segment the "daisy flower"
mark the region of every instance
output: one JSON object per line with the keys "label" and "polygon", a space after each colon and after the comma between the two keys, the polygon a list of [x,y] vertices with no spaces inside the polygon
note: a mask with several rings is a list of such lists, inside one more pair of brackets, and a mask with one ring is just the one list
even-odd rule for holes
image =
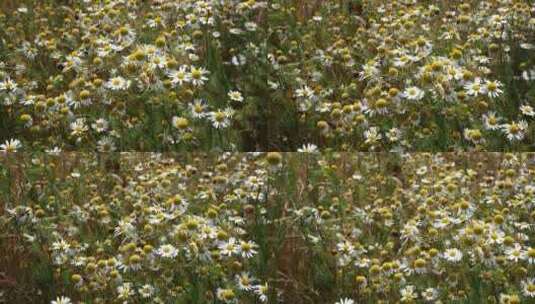
{"label": "daisy flower", "polygon": [[152,57],[150,62],[149,66],[151,69],[152,70],[156,70],[157,68],[162,69],[166,67],[167,65],[167,59],[163,56],[159,56],[157,55]]}
{"label": "daisy flower", "polygon": [[107,120],[103,118],[101,118],[94,121],[96,122],[92,124],[92,128],[98,133],[100,133],[104,132],[108,130],[109,124]]}
{"label": "daisy flower", "polygon": [[261,302],[267,302],[268,298],[267,294],[269,289],[268,287],[268,283],[266,282],[267,283],[255,286],[254,290],[255,294],[257,294],[258,295]]}
{"label": "daisy flower", "polygon": [[228,96],[231,100],[239,102],[243,102],[244,99],[241,93],[242,92],[236,91],[230,91],[228,94]]}
{"label": "daisy flower", "polygon": [[111,90],[115,91],[124,90],[128,89],[130,85],[130,81],[128,79],[128,81],[124,78],[120,76],[118,76],[108,80],[107,84],[106,82],[106,87]]}
{"label": "daisy flower", "polygon": [[314,97],[314,90],[307,86],[304,86],[300,88],[295,90],[295,97],[299,97],[307,99],[310,99]]}
{"label": "daisy flower", "polygon": [[319,151],[317,146],[311,143],[303,145],[300,149],[299,147],[298,152],[309,153],[315,153]]}
{"label": "daisy flower", "polygon": [[524,138],[526,129],[528,128],[528,123],[522,120],[518,122],[514,122],[514,121],[509,124],[504,124],[502,125],[502,129],[509,141],[521,140]]}
{"label": "daisy flower", "polygon": [[476,78],[474,81],[466,83],[465,88],[467,94],[473,96],[477,96],[485,93],[486,86],[483,85],[480,78]]}
{"label": "daisy flower", "polygon": [[231,237],[226,242],[222,242],[219,246],[219,249],[221,254],[226,256],[230,256],[238,253],[240,249],[240,246],[238,246],[236,239]]}
{"label": "daisy flower", "polygon": [[408,88],[404,91],[403,95],[406,99],[416,101],[420,100],[424,97],[425,93],[424,91],[417,87],[413,86]]}
{"label": "daisy flower", "polygon": [[60,154],[62,152],[61,148],[60,148],[56,146],[57,147],[55,147],[51,149],[46,149],[45,152],[49,154],[56,155],[56,156]]}
{"label": "daisy flower", "polygon": [[149,284],[146,284],[144,285],[138,289],[138,293],[140,294],[142,298],[150,298],[153,296],[155,289],[154,287]]}
{"label": "daisy flower", "polygon": [[118,299],[125,300],[126,300],[135,294],[135,292],[132,288],[132,284],[127,282],[122,285],[117,287]]}
{"label": "daisy flower", "polygon": [[106,136],[97,141],[97,150],[100,152],[111,152],[116,150],[116,148],[114,140],[111,136]]}
{"label": "daisy flower", "polygon": [[495,112],[490,112],[488,113],[483,115],[483,121],[485,129],[490,130],[497,130],[501,128],[501,126],[499,123],[501,119],[497,117]]}
{"label": "daisy flower", "polygon": [[411,62],[410,57],[406,55],[403,55],[399,57],[394,58],[393,65],[396,67],[403,67],[409,63]]}
{"label": "daisy flower", "polygon": [[242,241],[240,244],[239,248],[239,252],[243,258],[249,258],[255,255],[258,252],[254,249],[258,247],[254,242],[250,241]]}
{"label": "daisy flower", "polygon": [[464,132],[464,136],[467,141],[470,141],[474,143],[475,144],[483,143],[484,141],[484,139],[480,130],[478,129],[465,129]]}
{"label": "daisy flower", "polygon": [[444,251],[443,258],[450,262],[456,263],[462,260],[463,255],[461,251],[455,248],[451,248]]}
{"label": "daisy flower", "polygon": [[224,109],[224,111],[225,115],[229,118],[232,118],[234,116],[235,112],[235,111],[232,107],[228,107]]}
{"label": "daisy flower", "polygon": [[253,290],[253,286],[252,284],[254,280],[247,272],[242,272],[241,274],[237,275],[236,274],[236,279],[238,286],[238,287],[240,290],[249,291]]}
{"label": "daisy flower", "polygon": [[401,138],[402,134],[400,129],[394,127],[394,128],[389,129],[386,133],[386,136],[389,141],[393,143],[396,142],[398,142]]}
{"label": "daisy flower", "polygon": [[0,151],[3,152],[15,152],[22,147],[20,140],[16,139],[11,139],[9,140],[8,140],[3,144],[0,145]]}
{"label": "daisy flower", "polygon": [[167,76],[171,79],[170,80],[174,88],[177,84],[179,85],[183,85],[183,84],[191,81],[191,77],[189,73],[187,72],[186,67],[187,66],[182,66],[177,70],[171,70],[167,72]]}
{"label": "daisy flower", "polygon": [[513,247],[510,247],[505,250],[505,254],[508,260],[515,262],[525,259],[527,253],[523,250],[521,245],[517,243],[515,243]]}
{"label": "daisy flower", "polygon": [[354,304],[354,300],[347,298],[341,298],[340,300],[335,303],[336,304]]}
{"label": "daisy flower", "polygon": [[203,68],[197,68],[193,66],[190,69],[190,71],[189,76],[191,80],[191,83],[196,86],[201,86],[209,79],[205,76],[209,74],[209,72]]}
{"label": "daisy flower", "polygon": [[178,251],[173,245],[169,244],[165,244],[165,245],[160,246],[158,250],[157,249],[157,254],[164,258],[174,258],[178,255]]}
{"label": "daisy flower", "polygon": [[354,246],[348,241],[346,239],[345,241],[339,242],[336,246],[338,251],[343,254],[349,255],[353,255],[355,251],[355,250]]}
{"label": "daisy flower", "polygon": [[415,289],[414,286],[410,285],[405,287],[400,290],[401,296],[401,301],[404,302],[410,302],[414,301],[417,297],[417,294],[414,289]]}
{"label": "daisy flower", "polygon": [[17,84],[15,81],[11,80],[12,79],[8,77],[2,81],[0,81],[0,92],[2,91],[6,91],[10,92],[11,91],[15,91],[17,88]]}
{"label": "daisy flower", "polygon": [[524,295],[525,296],[531,298],[535,298],[535,278],[531,278],[524,280],[522,283],[522,292]]}
{"label": "daisy flower", "polygon": [[192,117],[197,118],[202,118],[206,116],[208,114],[204,111],[206,110],[206,105],[204,101],[200,99],[196,99],[192,104],[189,104],[190,114],[191,112]]}
{"label": "daisy flower", "polygon": [[529,264],[531,265],[535,265],[535,248],[529,248],[526,253],[526,256]]}
{"label": "daisy flower", "polygon": [[372,61],[362,66],[362,70],[359,74],[359,78],[360,80],[371,79],[378,79],[381,73],[380,69],[378,67],[378,63],[374,61]]}
{"label": "daisy flower", "polygon": [[230,125],[230,121],[228,116],[226,112],[219,110],[210,113],[209,118],[212,123],[213,127],[217,129],[220,129],[228,127]]}
{"label": "daisy flower", "polygon": [[70,304],[72,303],[71,299],[67,297],[61,296],[62,297],[57,297],[56,300],[51,301],[51,304]]}
{"label": "daisy flower", "polygon": [[172,124],[176,129],[183,130],[187,128],[189,124],[188,120],[186,119],[187,118],[174,116],[172,119]]}
{"label": "daisy flower", "polygon": [[232,289],[228,289],[218,288],[216,292],[216,295],[219,300],[224,302],[225,303],[234,303],[236,299],[236,295],[234,291]]}
{"label": "daisy flower", "polygon": [[437,299],[438,295],[438,291],[434,288],[428,288],[421,293],[421,294],[425,301],[433,301]]}
{"label": "daisy flower", "polygon": [[486,91],[487,95],[491,98],[495,98],[499,96],[503,93],[503,90],[501,90],[502,84],[498,81],[493,81],[487,80],[484,87],[484,91]]}
{"label": "daisy flower", "polygon": [[73,136],[81,137],[88,129],[87,125],[85,123],[85,119],[83,118],[79,118],[70,124],[71,134]]}
{"label": "daisy flower", "polygon": [[374,144],[381,140],[382,136],[379,132],[379,129],[376,127],[372,127],[370,128],[364,132],[365,142],[367,144]]}
{"label": "daisy flower", "polygon": [[533,117],[535,116],[535,112],[533,108],[529,105],[521,105],[520,108],[521,113],[526,116]]}

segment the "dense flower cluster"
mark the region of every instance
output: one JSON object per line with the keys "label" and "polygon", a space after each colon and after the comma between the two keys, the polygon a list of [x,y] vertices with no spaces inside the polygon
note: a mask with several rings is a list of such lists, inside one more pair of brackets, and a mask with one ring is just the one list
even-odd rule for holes
{"label": "dense flower cluster", "polygon": [[0,82],[1,150],[32,149],[46,150],[151,151],[183,151],[216,149],[228,151],[296,151],[304,145],[315,144],[319,149],[403,151],[486,150],[532,150],[534,142],[535,92],[532,85],[535,80],[535,22],[533,5],[527,0],[478,1],[354,0],[349,1],[257,0],[190,0],[32,1],[4,0],[0,7]]}
{"label": "dense flower cluster", "polygon": [[[48,282],[39,292],[48,296],[55,290],[74,302],[87,303],[197,303],[217,299],[222,303],[236,303],[248,299],[267,302],[269,287],[258,270],[259,246],[251,229],[260,221],[265,210],[267,171],[262,167],[263,159],[256,161],[252,154],[241,159],[226,154],[209,163],[196,160],[185,163],[153,154],[143,157],[121,156],[117,163],[121,168],[115,173],[107,173],[109,169],[99,168],[98,161],[93,157],[52,156],[36,158],[24,165],[33,166],[32,180],[21,181],[25,191],[36,194],[17,198],[13,192],[9,201],[2,203],[4,213],[0,213],[2,237],[15,233],[17,246],[8,249],[7,256],[23,255],[31,261],[33,256],[47,256],[43,271],[53,271],[55,282]],[[37,292],[38,284],[32,284],[26,292]],[[70,303],[60,297],[55,303]],[[33,247],[38,248],[38,252],[31,252]],[[22,276],[15,276],[15,280],[21,280]]]}
{"label": "dense flower cluster", "polygon": [[289,143],[296,147],[312,142],[323,148],[369,150],[406,151],[468,149],[502,150],[511,147],[533,150],[533,124],[535,97],[532,75],[534,62],[535,38],[532,33],[535,28],[534,7],[529,1],[371,1],[301,1],[301,6],[295,5],[295,1],[274,1],[269,24],[272,35],[269,58],[274,69],[270,81],[274,103],[295,112],[294,123],[300,126],[299,137],[292,136],[291,130],[284,130],[295,125],[279,126],[277,143],[283,148]]}
{"label": "dense flower cluster", "polygon": [[535,101],[535,4],[530,0],[48,0],[0,0],[0,303],[93,304],[116,303],[238,304],[279,303],[305,304],[470,303],[510,304],[535,303],[535,156]]}
{"label": "dense flower cluster", "polygon": [[[306,176],[299,182],[308,190],[295,200],[290,222],[299,223],[295,231],[301,236],[310,265],[315,269],[308,284],[316,284],[316,288],[329,294],[329,286],[336,286],[336,295],[344,295],[337,303],[480,303],[530,303],[535,297],[534,271],[535,263],[534,223],[535,215],[535,165],[533,155],[465,154],[458,156],[446,154],[418,154],[402,155],[397,161],[388,156],[342,154],[328,157],[313,156]],[[282,197],[289,196],[285,188]]]}
{"label": "dense flower cluster", "polygon": [[0,210],[0,261],[7,261],[7,282],[14,277],[25,288],[8,290],[7,297],[16,303],[24,293],[40,294],[53,303],[342,303],[529,303],[535,299],[535,245],[534,241],[535,197],[535,157],[527,154],[425,154],[317,153],[283,154],[272,152],[265,154],[170,156],[151,154],[130,154],[99,156],[59,155],[3,157],[0,173],[10,182],[0,184],[3,203]]}
{"label": "dense flower cluster", "polygon": [[263,101],[259,95],[263,86],[260,69],[267,61],[264,49],[262,15],[267,6],[266,1],[198,1],[194,0],[172,1],[168,0],[150,1],[131,0],[95,1],[21,1],[5,0],[0,5],[0,93],[1,139],[10,150],[18,148],[12,141],[22,142],[22,147],[44,150],[96,150],[100,151],[129,150],[193,150],[217,148],[227,150],[255,150],[258,143],[251,132],[262,130],[261,121],[255,119],[257,106]]}

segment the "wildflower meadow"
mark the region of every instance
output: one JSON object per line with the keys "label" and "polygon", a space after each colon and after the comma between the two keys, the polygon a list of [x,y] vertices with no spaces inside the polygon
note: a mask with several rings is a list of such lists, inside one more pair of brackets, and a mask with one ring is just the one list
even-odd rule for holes
{"label": "wildflower meadow", "polygon": [[451,304],[535,304],[535,1],[525,0],[0,0],[0,304]]}
{"label": "wildflower meadow", "polygon": [[535,154],[465,154],[279,153],[185,154],[128,153],[102,155],[75,153],[3,156],[0,163],[0,173],[3,177],[0,216],[0,298],[6,303],[335,303],[532,303],[535,299],[535,238],[533,225],[535,217]]}
{"label": "wildflower meadow", "polygon": [[535,149],[534,119],[535,93],[533,84],[535,79],[535,8],[531,0],[470,1],[288,0],[153,0],[67,1],[3,0],[0,4],[0,136],[1,150],[78,151],[293,151],[314,149],[341,151],[447,151],[470,150],[497,151],[531,151]]}

